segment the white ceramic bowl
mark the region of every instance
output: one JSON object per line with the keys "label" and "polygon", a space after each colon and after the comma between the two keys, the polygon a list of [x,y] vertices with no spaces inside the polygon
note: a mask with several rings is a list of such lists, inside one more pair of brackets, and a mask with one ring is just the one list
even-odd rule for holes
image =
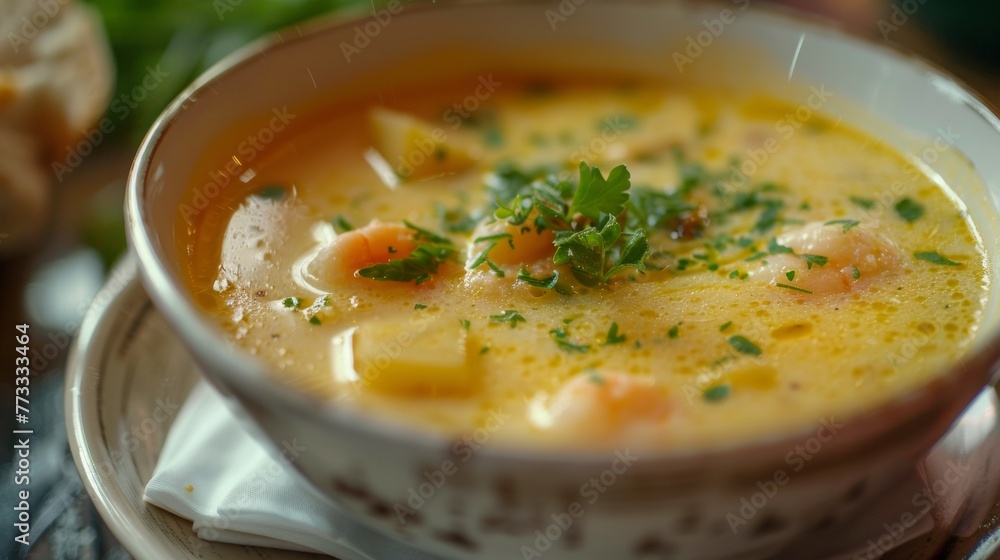
{"label": "white ceramic bowl", "polygon": [[[816,430],[753,441],[725,449],[642,454],[621,476],[611,474],[616,454],[520,452],[484,447],[401,524],[396,508],[452,455],[451,441],[364,419],[285,388],[268,374],[267,366],[231,345],[212,319],[199,312],[179,280],[180,259],[173,235],[179,206],[197,204],[186,189],[199,162],[215,157],[222,168],[231,154],[217,152],[216,131],[236,140],[264,129],[282,107],[308,120],[308,109],[372,86],[390,87],[414,78],[466,72],[481,73],[514,63],[528,69],[563,68],[599,73],[613,70],[748,88],[805,104],[813,91],[829,91],[823,110],[919,159],[922,170],[942,176],[966,204],[990,251],[990,271],[997,278],[1000,231],[997,210],[1000,188],[1000,123],[985,106],[950,78],[919,61],[782,13],[741,9],[747,2],[691,5],[640,1],[573,3],[556,5],[515,2],[395,4],[396,12],[354,22],[323,22],[285,32],[231,57],[200,78],[171,105],[145,138],[130,176],[127,206],[130,239],[151,297],[210,377],[265,439],[278,445],[293,439],[307,448],[293,465],[310,482],[353,514],[389,534],[441,555],[474,559],[535,558],[534,550],[549,558],[749,558],[774,554],[793,539],[843,519],[888,488],[927,451],[991,377],[1000,356],[1000,300],[995,289],[973,351],[953,371],[910,393],[855,418],[835,420],[845,426],[762,507],[741,514],[741,501],[766,487],[778,471],[794,472],[785,456],[799,445],[815,445]],[[580,487],[603,474],[614,486],[593,501]],[[578,518],[565,516],[575,502],[586,512]],[[741,515],[748,523],[733,527],[729,515]]]}

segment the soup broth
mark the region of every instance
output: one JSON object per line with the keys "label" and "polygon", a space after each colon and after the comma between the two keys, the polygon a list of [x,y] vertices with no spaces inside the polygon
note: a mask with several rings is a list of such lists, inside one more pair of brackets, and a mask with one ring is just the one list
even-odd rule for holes
{"label": "soup broth", "polygon": [[586,448],[626,445],[676,449],[719,445],[798,430],[863,412],[942,373],[970,347],[987,299],[984,248],[959,201],[889,147],[817,112],[818,98],[798,106],[742,93],[691,90],[655,83],[483,75],[429,87],[395,91],[332,107],[308,127],[274,141],[205,211],[178,216],[179,248],[187,257],[187,282],[199,303],[239,345],[269,363],[280,380],[339,407],[454,438],[488,427],[492,444]]}

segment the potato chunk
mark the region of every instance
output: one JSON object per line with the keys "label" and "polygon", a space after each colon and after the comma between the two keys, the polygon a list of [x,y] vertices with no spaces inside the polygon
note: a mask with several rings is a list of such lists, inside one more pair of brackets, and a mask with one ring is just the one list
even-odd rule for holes
{"label": "potato chunk", "polygon": [[[489,259],[499,265],[525,265],[543,258],[551,259],[555,251],[554,241],[555,237],[551,230],[546,229],[540,232],[533,226],[536,213],[532,213],[522,226],[515,226],[503,220],[480,224],[473,233],[473,239],[488,238],[473,245],[470,252],[467,264],[471,264],[481,252],[487,249],[493,241],[497,243],[489,252]],[[504,235],[510,237],[493,237]]]}
{"label": "potato chunk", "polygon": [[360,325],[353,336],[354,368],[360,374],[359,383],[380,393],[437,395],[442,394],[465,394],[474,389],[476,378],[468,363],[466,345],[466,330],[453,317],[418,320],[406,316],[373,320]]}
{"label": "potato chunk", "polygon": [[377,149],[394,170],[399,177],[405,180],[417,180],[443,174],[461,171],[471,167],[477,158],[478,147],[464,135],[456,131],[447,131],[415,116],[383,108],[377,108],[370,111],[369,118]]}

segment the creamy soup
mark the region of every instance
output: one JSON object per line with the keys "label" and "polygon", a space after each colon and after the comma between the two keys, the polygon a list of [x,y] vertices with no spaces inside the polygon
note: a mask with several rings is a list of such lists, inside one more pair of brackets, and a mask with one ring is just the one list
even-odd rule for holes
{"label": "creamy soup", "polygon": [[583,447],[625,445],[671,448],[712,446],[797,430],[861,412],[941,374],[968,349],[986,303],[988,278],[978,233],[953,195],[883,144],[807,108],[747,94],[686,90],[654,83],[489,76],[371,96],[310,117],[316,122],[274,142],[233,180],[207,210],[177,216],[190,288],[200,304],[238,344],[267,362],[281,380],[331,404],[421,430],[458,437],[487,426],[494,445]]}

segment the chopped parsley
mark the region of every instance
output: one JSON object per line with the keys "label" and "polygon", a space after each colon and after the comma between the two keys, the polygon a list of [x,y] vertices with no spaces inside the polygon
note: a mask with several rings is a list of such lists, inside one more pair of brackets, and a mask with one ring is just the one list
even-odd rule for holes
{"label": "chopped parsley", "polygon": [[849,200],[856,205],[867,210],[872,210],[877,206],[877,202],[875,200],[871,199],[854,196],[850,196]]}
{"label": "chopped parsley", "polygon": [[795,277],[796,273],[796,271],[794,270],[790,270],[785,273],[785,275],[788,281],[793,281]]}
{"label": "chopped parsley", "polygon": [[853,278],[856,280],[860,278],[861,274],[860,270],[855,266],[857,265],[852,265],[853,273]]}
{"label": "chopped parsley", "polygon": [[703,392],[703,396],[706,401],[713,402],[718,402],[727,398],[730,394],[731,390],[729,385],[718,385],[707,389]]}
{"label": "chopped parsley", "polygon": [[616,321],[612,323],[606,337],[605,345],[612,345],[621,343],[625,342],[627,337],[619,333],[619,327]]}
{"label": "chopped parsley", "polygon": [[309,318],[308,322],[311,324],[316,326],[321,325],[321,321],[318,316],[313,315],[313,316]]}
{"label": "chopped parsley", "polygon": [[741,353],[754,356],[760,356],[762,352],[759,347],[746,338],[740,335],[736,335],[729,337],[728,342],[734,349]]}
{"label": "chopped parsley", "polygon": [[589,351],[590,346],[588,345],[577,344],[567,340],[567,332],[563,329],[553,329],[549,332],[561,350],[569,352],[585,353]]}
{"label": "chopped parsley", "polygon": [[427,305],[426,305],[418,303],[414,305],[413,309],[416,310],[426,309],[427,307]]}
{"label": "chopped parsley", "polygon": [[295,297],[287,297],[282,301],[283,307],[291,309],[298,309],[302,302],[301,298]]}
{"label": "chopped parsley", "polygon": [[[540,172],[528,173],[505,167],[496,172],[493,190],[497,193],[495,217],[516,226],[525,225],[530,215],[535,217],[533,224],[536,230],[551,229],[555,234],[553,262],[557,264],[569,264],[576,279],[588,286],[606,283],[615,275],[627,268],[633,268],[642,274],[649,254],[646,232],[640,228],[630,233],[624,231],[615,216],[622,213],[629,198],[628,191],[631,185],[629,171],[622,165],[614,167],[606,179],[598,168],[581,163],[579,180],[575,185],[567,181],[560,181],[554,175],[540,176]],[[578,215],[587,219],[579,221]]]}
{"label": "chopped parsley", "polygon": [[348,222],[346,218],[342,215],[338,215],[332,222],[339,234],[340,233],[344,233],[355,229],[353,225]]}
{"label": "chopped parsley", "polygon": [[903,198],[894,205],[894,208],[897,214],[903,219],[908,222],[913,222],[922,217],[925,211],[923,206],[909,198]]}
{"label": "chopped parsley", "polygon": [[490,315],[491,322],[504,323],[508,323],[511,328],[515,328],[518,323],[526,323],[526,319],[521,314],[514,310],[505,310],[502,314]]}
{"label": "chopped parsley", "polygon": [[813,294],[814,292],[799,287],[781,283],[774,284],[778,287],[792,290],[808,294]]}
{"label": "chopped parsley", "polygon": [[960,266],[961,263],[952,260],[935,252],[931,251],[929,252],[915,252],[914,255],[916,259],[926,261],[935,264],[947,266]]}
{"label": "chopped parsley", "polygon": [[744,280],[749,277],[748,273],[742,273],[737,269],[729,272],[728,278],[738,278]]}
{"label": "chopped parsley", "polygon": [[856,220],[844,219],[834,220],[828,221],[823,225],[841,225],[842,229],[845,234],[851,229],[860,225],[860,221]]}
{"label": "chopped parsley", "polygon": [[489,345],[485,345],[480,349],[479,353],[480,355],[485,354],[489,351],[491,347]]}
{"label": "chopped parsley", "polygon": [[794,252],[792,248],[786,246],[780,245],[775,237],[772,237],[768,244],[768,253],[773,254],[793,254]]}
{"label": "chopped parsley", "polygon": [[285,187],[278,185],[268,185],[251,195],[256,198],[277,202],[283,200],[286,195],[286,191]]}
{"label": "chopped parsley", "polygon": [[489,254],[497,245],[500,239],[507,238],[508,242],[513,249],[512,235],[508,233],[503,233],[495,235],[482,237],[474,239],[473,242],[477,243],[485,241],[489,241],[488,245],[468,267],[468,270],[473,270],[485,263],[498,277],[505,277],[505,272],[495,263],[489,259]]}
{"label": "chopped parsley", "polygon": [[559,272],[554,270],[551,276],[544,278],[533,278],[528,271],[522,268],[517,275],[517,280],[522,281],[531,286],[550,290],[556,288],[559,280]]}
{"label": "chopped parsley", "polygon": [[431,275],[437,272],[440,265],[453,259],[458,249],[448,238],[417,226],[407,221],[403,221],[406,227],[415,231],[414,240],[421,242],[407,257],[391,259],[387,262],[363,268],[357,271],[360,276],[379,281],[413,282],[420,284],[430,279]]}
{"label": "chopped parsley", "polygon": [[679,323],[670,328],[668,332],[668,337],[671,339],[675,339],[679,337],[679,328],[680,324]]}
{"label": "chopped parsley", "polygon": [[723,324],[719,327],[719,332],[723,332],[729,328],[733,324],[732,321],[727,321],[727,322]]}
{"label": "chopped parsley", "polygon": [[818,265],[816,266],[822,267],[826,265],[829,259],[825,256],[809,254],[799,254],[798,257],[806,261],[807,265],[807,269],[812,269],[813,265]]}
{"label": "chopped parsley", "polygon": [[469,330],[471,323],[468,319],[459,319],[459,322],[464,330]]}

